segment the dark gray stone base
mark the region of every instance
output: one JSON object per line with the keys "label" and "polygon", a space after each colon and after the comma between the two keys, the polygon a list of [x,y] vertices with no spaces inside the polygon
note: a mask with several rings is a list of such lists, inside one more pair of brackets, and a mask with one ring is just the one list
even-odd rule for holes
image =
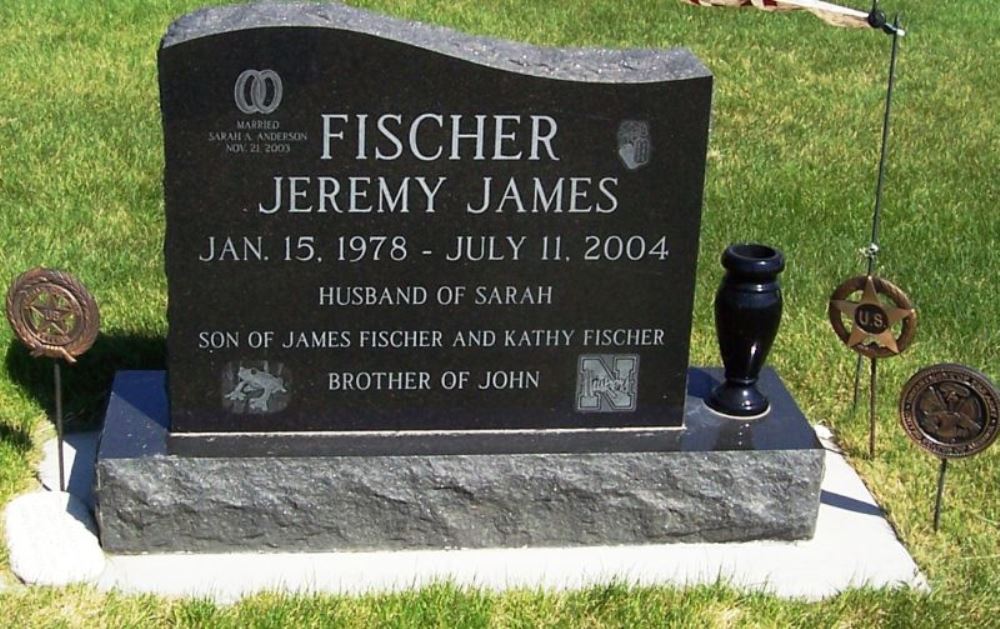
{"label": "dark gray stone base", "polygon": [[614,434],[589,443],[607,451],[540,453],[441,454],[362,456],[192,458],[166,455],[167,415],[162,372],[122,372],[117,375],[108,409],[96,472],[96,510],[103,548],[114,553],[274,550],[345,550],[600,545],[703,541],[788,540],[812,537],[816,521],[825,453],[775,373],[766,372],[761,387],[773,402],[772,413],[759,421],[737,421],[716,416],[703,408],[701,398],[718,374],[693,369],[685,430],[649,435],[650,448],[616,452]]}

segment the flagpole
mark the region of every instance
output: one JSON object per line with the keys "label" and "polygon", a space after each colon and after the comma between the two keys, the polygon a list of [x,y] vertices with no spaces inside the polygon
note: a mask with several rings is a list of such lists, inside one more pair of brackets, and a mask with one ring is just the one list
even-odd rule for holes
{"label": "flagpole", "polygon": [[[896,13],[892,26],[887,23],[884,13],[878,10],[876,1],[867,19],[873,28],[879,28],[892,36],[890,60],[881,139],[881,143],[870,243],[863,251],[867,259],[867,275],[872,276],[876,269],[876,258],[880,250],[879,245],[880,229],[883,195],[887,166],[889,134],[899,46],[899,38],[906,33],[900,27],[900,15]],[[862,355],[858,355],[856,360],[853,392],[852,414],[856,413],[858,404],[861,374],[863,363]],[[874,400],[875,394],[874,387],[869,393]],[[876,384],[873,376],[871,384],[872,388]],[[873,428],[875,419],[870,418]]]}
{"label": "flagpole", "polygon": [[881,145],[871,235],[868,263],[868,275],[873,275],[875,266],[875,259],[878,253],[882,204],[885,179],[887,167],[888,145],[893,96],[894,92],[899,35],[899,17],[897,13],[893,24],[891,53],[881,139]]}

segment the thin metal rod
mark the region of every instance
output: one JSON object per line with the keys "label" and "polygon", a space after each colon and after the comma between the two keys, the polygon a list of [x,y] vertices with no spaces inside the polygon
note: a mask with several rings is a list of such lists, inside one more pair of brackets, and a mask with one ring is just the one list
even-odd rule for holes
{"label": "thin metal rod", "polygon": [[870,358],[870,395],[869,418],[869,457],[874,459],[875,453],[876,429],[877,376],[877,360],[874,358]]}
{"label": "thin metal rod", "polygon": [[942,458],[938,476],[937,489],[934,512],[934,519],[933,523],[935,532],[939,531],[940,518],[946,472],[947,472],[948,459]]}
{"label": "thin metal rod", "polygon": [[883,194],[887,165],[888,149],[892,101],[894,90],[899,38],[899,15],[897,14],[894,20],[889,72],[881,139],[881,146],[874,208],[870,243],[875,246],[874,250],[869,252],[867,272],[870,275],[874,273],[877,248],[879,243],[881,214]]}
{"label": "thin metal rod", "polygon": [[61,370],[59,360],[53,359],[54,371],[54,386],[55,408],[55,416],[57,435],[59,481],[60,491],[66,492],[64,464],[63,443],[63,418],[62,399]]}
{"label": "thin metal rod", "polygon": [[852,408],[852,416],[856,415],[860,396],[860,383],[863,360],[864,357],[859,353],[856,360],[854,380]]}

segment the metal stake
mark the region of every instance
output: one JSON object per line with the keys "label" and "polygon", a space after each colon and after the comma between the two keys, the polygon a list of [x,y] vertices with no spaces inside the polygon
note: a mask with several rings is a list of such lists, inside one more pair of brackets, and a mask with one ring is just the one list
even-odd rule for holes
{"label": "metal stake", "polygon": [[948,459],[941,457],[941,461],[937,486],[937,491],[935,503],[933,524],[935,533],[939,530],[940,517],[942,504],[943,493],[946,473],[947,471]]}
{"label": "metal stake", "polygon": [[859,353],[857,356],[854,381],[852,409],[852,416],[856,415],[860,394],[860,377],[863,361],[863,356]]}
{"label": "metal stake", "polygon": [[53,359],[54,373],[54,387],[55,409],[55,416],[57,435],[59,482],[60,491],[66,492],[64,465],[63,442],[63,422],[62,399],[61,374],[61,368],[58,359]]}
{"label": "metal stake", "polygon": [[870,395],[869,418],[869,458],[874,458],[875,454],[876,424],[877,379],[877,360],[874,358],[870,358]]}

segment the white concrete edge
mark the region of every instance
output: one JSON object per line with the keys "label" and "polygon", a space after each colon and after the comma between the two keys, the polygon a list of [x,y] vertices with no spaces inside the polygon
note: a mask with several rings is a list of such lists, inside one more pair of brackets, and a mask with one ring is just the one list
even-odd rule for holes
{"label": "white concrete edge", "polygon": [[828,453],[817,532],[813,539],[795,542],[770,541],[716,544],[681,544],[556,548],[483,549],[322,553],[224,554],[195,554],[111,556],[98,587],[126,592],[152,592],[173,596],[207,596],[221,602],[232,602],[249,593],[270,590],[356,594],[401,590],[444,581],[496,591],[512,588],[575,589],[614,581],[640,585],[668,585],[680,587],[723,582],[743,591],[765,591],[787,598],[815,600],[833,596],[850,587],[909,587],[928,592],[927,582],[861,480],[830,439],[829,430],[818,429]]}
{"label": "white concrete edge", "polygon": [[814,539],[795,542],[770,541],[716,544],[677,544],[558,548],[480,549],[312,553],[158,554],[132,556],[108,555],[104,572],[93,583],[102,590],[175,596],[201,596],[228,604],[255,592],[279,590],[300,593],[332,592],[352,595],[409,589],[447,581],[460,585],[498,591],[513,588],[574,589],[613,582],[641,585],[693,586],[722,582],[742,591],[763,591],[787,598],[815,600],[833,596],[850,587],[908,587],[928,592],[928,583],[856,472],[851,468],[825,427],[817,426],[817,433],[827,451],[822,503]]}

